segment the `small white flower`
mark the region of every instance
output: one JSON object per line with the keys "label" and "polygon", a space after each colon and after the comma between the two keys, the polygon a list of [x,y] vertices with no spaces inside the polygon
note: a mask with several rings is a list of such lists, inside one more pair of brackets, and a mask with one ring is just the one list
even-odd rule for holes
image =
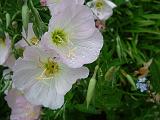
{"label": "small white flower", "polygon": [[64,9],[68,8],[69,7],[73,4],[82,4],[80,5],[84,4],[84,0],[47,0],[47,6],[48,6],[52,16],[54,16],[54,17],[60,13],[64,11]]}
{"label": "small white flower", "polygon": [[112,9],[116,7],[116,5],[110,1],[108,0],[93,0],[87,3],[87,4],[92,10],[96,17],[101,20],[106,20],[113,14],[113,10]]}
{"label": "small white flower", "polygon": [[10,44],[11,40],[10,42],[9,36],[7,33],[5,38],[0,38],[0,65],[3,65],[6,61],[10,53]]}
{"label": "small white flower", "polygon": [[63,61],[65,63],[69,66],[73,68],[77,68],[82,66],[85,64],[91,63],[97,59],[101,49],[103,45],[103,37],[99,31],[95,26],[95,23],[92,11],[87,7],[87,6],[75,4],[77,5],[72,5],[68,8],[65,9],[62,13],[57,15],[56,18],[52,17],[49,23],[49,31],[44,34],[44,36],[42,36],[40,44],[45,49],[56,51],[59,54]]}
{"label": "small white flower", "polygon": [[25,96],[29,102],[30,101],[33,104],[37,105],[41,105],[54,109],[60,108],[63,104],[64,102],[64,96],[71,88],[73,83],[74,84],[75,83],[77,79],[85,78],[88,76],[89,72],[88,68],[84,67],[73,69],[75,68],[70,68],[64,64],[58,59],[57,54],[53,53],[51,58],[50,53],[47,53],[41,49],[35,46],[31,46],[33,47],[27,47],[25,51],[24,52],[24,59],[20,58],[17,60],[13,69],[14,74],[13,75],[13,81],[16,88],[23,91]]}
{"label": "small white flower", "polygon": [[29,23],[28,26],[28,30],[26,35],[26,33],[24,29],[25,28],[21,28],[23,29],[22,34],[22,40],[19,41],[16,45],[17,45],[23,48],[27,46],[29,45],[27,44],[33,45],[37,45],[39,41],[35,34],[33,30],[33,23]]}

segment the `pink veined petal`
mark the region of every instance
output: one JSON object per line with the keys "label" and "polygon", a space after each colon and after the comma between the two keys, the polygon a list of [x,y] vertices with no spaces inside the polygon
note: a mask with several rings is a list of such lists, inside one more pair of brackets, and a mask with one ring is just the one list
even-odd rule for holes
{"label": "pink veined petal", "polygon": [[76,4],[80,4],[80,5],[84,4],[84,0],[56,0],[58,1],[54,0],[56,1],[50,0],[47,1],[47,5],[48,5],[52,16],[54,17],[61,13],[67,8],[71,6]]}
{"label": "pink veined petal", "polygon": [[[49,108],[55,109],[60,108],[63,104],[64,100],[64,96],[62,95],[58,95],[55,88],[54,80],[49,80],[49,82],[43,81],[35,83],[30,89],[26,89],[25,91],[26,97],[28,100],[34,104],[41,105],[39,104],[43,104],[46,107],[51,107]],[[37,99],[38,98],[40,99]]]}
{"label": "pink veined petal", "polygon": [[109,0],[104,0],[112,9],[116,7],[116,4],[115,4]]}
{"label": "pink veined petal", "polygon": [[14,55],[10,53],[10,54],[4,64],[4,66],[6,66],[10,68],[11,69],[12,69],[15,63],[16,59]]}
{"label": "pink veined petal", "polygon": [[[86,39],[87,40],[82,40],[77,38],[77,39],[73,41],[73,44],[77,45],[75,47],[75,49],[73,46],[73,57],[66,56],[69,54],[69,50],[65,49],[67,50],[61,52],[60,55],[64,62],[69,66],[75,68],[81,67],[84,64],[92,63],[94,61],[98,58],[100,51],[103,45],[103,37],[98,30],[95,30],[95,31],[91,37]],[[77,61],[79,62],[76,62]]]}
{"label": "pink veined petal", "polygon": [[[56,83],[56,87],[57,93],[62,94],[60,95],[64,95],[72,88],[72,84],[73,84],[79,79],[85,78],[88,77],[89,73],[89,72],[88,68],[84,67],[79,68],[75,69],[71,68],[66,71],[61,71],[63,72],[61,76],[59,76],[59,78],[55,81]],[[61,69],[66,69],[64,68],[68,66],[66,66],[62,66],[65,67]]]}
{"label": "pink veined petal", "polygon": [[8,94],[5,98],[10,108],[12,109],[10,119],[13,120],[33,120],[38,119],[38,118],[40,114],[41,107],[40,106],[36,106],[29,103],[25,98],[21,92],[16,89],[11,89],[8,93]]}
{"label": "pink veined petal", "polygon": [[[6,37],[4,43],[0,43],[0,65],[3,65],[6,61],[10,53],[10,42],[11,42],[9,38],[9,36],[6,32]],[[1,41],[0,40],[0,42],[1,42]]]}
{"label": "pink veined petal", "polygon": [[13,76],[13,80],[14,84],[17,89],[22,90],[26,88],[27,88],[32,85],[36,82],[35,80],[39,75],[40,77],[40,74],[42,71],[38,69],[23,69],[25,70],[16,71]]}

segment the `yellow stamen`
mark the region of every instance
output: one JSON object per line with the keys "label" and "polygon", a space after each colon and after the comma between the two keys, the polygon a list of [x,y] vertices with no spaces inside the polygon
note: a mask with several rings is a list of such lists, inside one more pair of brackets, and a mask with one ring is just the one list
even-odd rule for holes
{"label": "yellow stamen", "polygon": [[0,44],[2,47],[6,47],[5,42],[6,41],[2,38],[0,38]]}
{"label": "yellow stamen", "polygon": [[105,2],[102,0],[97,0],[95,4],[96,8],[99,9],[103,9]]}
{"label": "yellow stamen", "polygon": [[41,76],[39,76],[35,79],[40,80],[46,80],[53,79],[54,75],[59,72],[60,68],[59,70],[59,66],[58,63],[53,60],[54,59],[48,58],[47,62],[43,62],[40,60],[39,59],[40,64],[37,66],[39,67],[43,69],[44,69],[40,75]]}
{"label": "yellow stamen", "polygon": [[37,45],[39,42],[38,38],[35,36],[30,39],[30,43],[33,45]]}
{"label": "yellow stamen", "polygon": [[68,36],[66,32],[62,29],[55,29],[51,34],[52,42],[58,46],[60,46],[61,44],[61,46],[66,44],[68,41]]}

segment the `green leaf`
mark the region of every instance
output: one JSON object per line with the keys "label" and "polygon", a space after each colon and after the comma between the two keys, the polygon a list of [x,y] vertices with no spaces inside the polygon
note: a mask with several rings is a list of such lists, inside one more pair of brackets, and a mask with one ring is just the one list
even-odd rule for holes
{"label": "green leaf", "polygon": [[158,92],[160,92],[160,75],[159,77],[160,73],[160,59],[154,59],[152,64],[150,68],[151,78],[150,82],[151,80],[151,85],[152,85],[154,90]]}
{"label": "green leaf", "polygon": [[116,5],[120,5],[125,3],[129,1],[130,0],[112,0]]}
{"label": "green leaf", "polygon": [[145,15],[141,16],[145,18],[148,19],[160,19],[160,14],[147,14]]}

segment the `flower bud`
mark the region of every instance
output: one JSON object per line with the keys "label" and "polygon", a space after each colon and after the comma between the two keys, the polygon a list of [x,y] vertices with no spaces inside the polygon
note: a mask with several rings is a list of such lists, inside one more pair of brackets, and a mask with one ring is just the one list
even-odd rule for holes
{"label": "flower bud", "polygon": [[99,67],[98,64],[95,68],[94,73],[91,79],[90,80],[88,87],[86,100],[87,102],[87,109],[89,105],[93,96],[96,84],[96,77],[97,71]]}
{"label": "flower bud", "polygon": [[121,73],[125,76],[128,81],[132,86],[135,91],[137,88],[135,83],[132,77],[123,70],[121,70]]}
{"label": "flower bud", "polygon": [[22,7],[22,18],[23,26],[25,30],[26,32],[28,28],[29,18],[29,9],[27,5],[27,3],[25,3]]}
{"label": "flower bud", "polygon": [[14,21],[12,22],[12,26],[15,30],[18,26],[18,25],[16,21]]}
{"label": "flower bud", "polygon": [[10,15],[9,13],[6,13],[6,28],[8,28],[10,24],[11,20]]}

